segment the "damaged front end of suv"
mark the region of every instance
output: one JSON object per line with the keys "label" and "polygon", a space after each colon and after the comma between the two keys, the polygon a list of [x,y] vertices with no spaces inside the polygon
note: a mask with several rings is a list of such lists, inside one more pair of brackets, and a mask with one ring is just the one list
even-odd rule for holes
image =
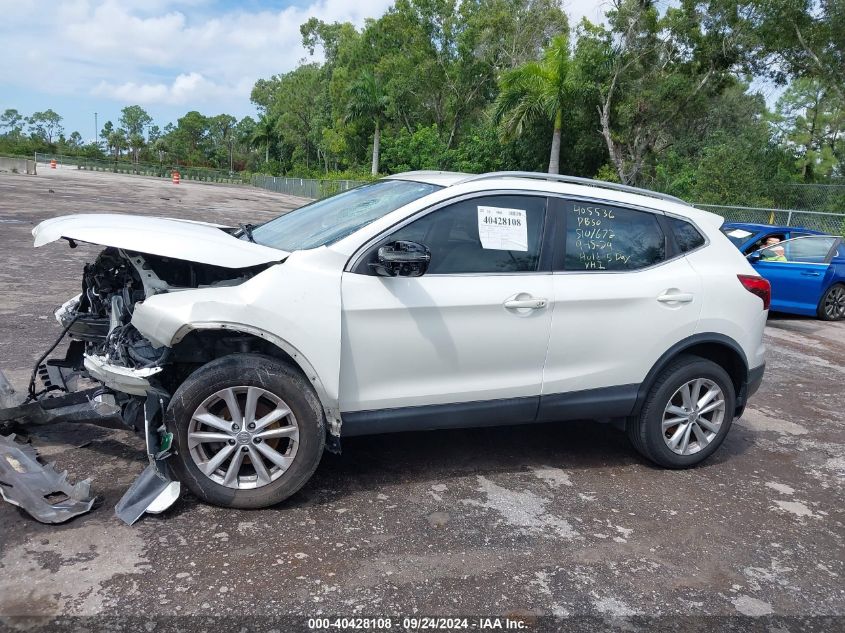
{"label": "damaged front end of suv", "polygon": [[[234,229],[194,222],[125,216],[92,215],[68,217],[45,221],[33,230],[36,246],[64,238],[73,249],[81,241],[106,246],[95,259],[84,266],[81,293],[64,303],[54,314],[62,327],[60,336],[38,361],[25,394],[15,390],[0,371],[0,423],[17,428],[56,422],[85,422],[113,428],[131,428],[145,438],[149,464],[116,506],[117,516],[130,525],[146,512],[162,512],[179,497],[180,483],[171,479],[166,462],[171,453],[172,434],[167,431],[162,420],[172,394],[186,375],[207,356],[199,349],[186,347],[175,353],[172,347],[148,340],[132,322],[138,307],[158,295],[237,286],[284,259],[285,252],[247,244],[233,237]],[[22,507],[37,519],[58,523],[91,509],[87,481],[74,487],[70,504],[65,476],[37,461],[31,449],[0,435],[5,463],[0,464],[0,491],[6,500]],[[65,338],[69,341],[64,358],[47,358]],[[59,503],[50,503],[51,494],[65,492]],[[215,344],[237,346],[238,340],[224,341]]]}

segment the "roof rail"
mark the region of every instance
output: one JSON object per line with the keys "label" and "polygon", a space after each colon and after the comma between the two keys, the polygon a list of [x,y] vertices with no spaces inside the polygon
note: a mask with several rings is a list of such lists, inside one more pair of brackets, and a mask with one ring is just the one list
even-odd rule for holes
{"label": "roof rail", "polygon": [[689,206],[686,201],[671,195],[622,184],[566,175],[519,171],[500,171],[474,175],[454,183],[455,185],[474,181],[508,177],[517,178],[525,178],[541,180],[547,180],[582,185],[648,196]]}

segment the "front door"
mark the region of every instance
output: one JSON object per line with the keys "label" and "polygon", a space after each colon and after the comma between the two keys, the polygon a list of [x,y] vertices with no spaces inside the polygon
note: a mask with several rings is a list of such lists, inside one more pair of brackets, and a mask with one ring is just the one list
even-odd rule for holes
{"label": "front door", "polygon": [[[433,405],[447,406],[434,410],[447,416],[448,405],[463,404],[457,410],[467,412],[467,426],[486,423],[470,412],[476,405],[493,424],[498,417],[521,423],[535,418],[551,321],[552,276],[543,266],[542,249],[546,211],[546,197],[511,194],[473,197],[451,202],[416,217],[374,244],[342,278],[342,338],[340,401],[346,434],[348,420],[360,419],[350,413],[405,409]],[[425,245],[432,253],[428,271],[421,277],[378,277],[369,265],[379,246],[399,240],[408,240]],[[461,426],[460,421],[440,424],[434,415],[427,426]]]}

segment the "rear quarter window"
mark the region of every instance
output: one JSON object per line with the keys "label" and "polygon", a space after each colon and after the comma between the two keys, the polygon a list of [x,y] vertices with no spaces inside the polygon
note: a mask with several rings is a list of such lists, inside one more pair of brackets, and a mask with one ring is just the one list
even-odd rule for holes
{"label": "rear quarter window", "polygon": [[683,253],[691,251],[705,244],[705,239],[695,226],[688,222],[677,218],[668,218],[679,252]]}

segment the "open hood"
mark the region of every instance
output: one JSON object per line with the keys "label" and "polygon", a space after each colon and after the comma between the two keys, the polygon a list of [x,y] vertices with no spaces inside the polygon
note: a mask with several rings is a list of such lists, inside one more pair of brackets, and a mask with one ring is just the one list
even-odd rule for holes
{"label": "open hood", "polygon": [[32,230],[36,247],[65,238],[71,240],[112,247],[129,251],[166,257],[228,268],[244,268],[281,261],[288,256],[287,252],[239,239],[222,230],[219,225],[184,220],[117,214],[80,214],[59,217],[43,221]]}

